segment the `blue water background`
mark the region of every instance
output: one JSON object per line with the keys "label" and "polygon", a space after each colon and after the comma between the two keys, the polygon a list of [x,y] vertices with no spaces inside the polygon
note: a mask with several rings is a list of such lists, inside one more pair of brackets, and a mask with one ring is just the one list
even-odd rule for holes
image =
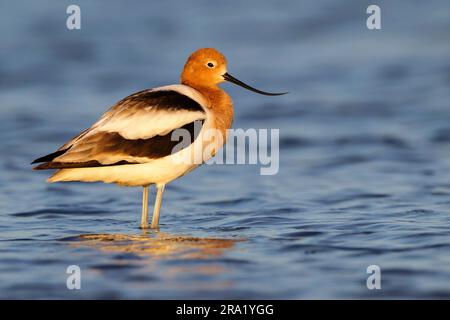
{"label": "blue water background", "polygon": [[[371,31],[366,28],[366,9],[371,1],[126,1],[76,1],[82,11],[82,30],[70,31],[65,27],[66,7],[74,1],[2,1],[0,8],[0,298],[65,298],[70,299],[127,298],[289,298],[450,298],[450,1],[375,1],[382,9],[382,30]],[[68,139],[94,122],[108,107],[128,94],[146,88],[175,83],[186,58],[195,48],[216,47],[228,57],[230,73],[262,90],[291,92],[283,97],[263,97],[229,84],[222,85],[235,100],[235,128],[280,128],[280,167],[277,175],[262,176],[257,165],[226,165],[204,166],[167,187],[161,217],[161,234],[142,234],[139,228],[141,190],[102,184],[45,184],[49,172],[31,172],[29,161],[53,151]],[[77,264],[82,270],[82,290],[66,289],[66,267]],[[382,273],[382,290],[367,290],[367,266],[379,265]]]}

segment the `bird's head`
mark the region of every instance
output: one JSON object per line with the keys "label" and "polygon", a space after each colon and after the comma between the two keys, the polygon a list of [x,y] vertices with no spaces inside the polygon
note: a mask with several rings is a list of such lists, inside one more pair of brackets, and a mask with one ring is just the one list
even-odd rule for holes
{"label": "bird's head", "polygon": [[202,48],[191,54],[186,63],[181,75],[181,83],[196,88],[213,88],[223,81],[227,81],[235,84],[254,92],[265,95],[281,95],[287,93],[272,93],[261,91],[250,86],[231,76],[227,71],[227,61],[224,55],[214,48]]}

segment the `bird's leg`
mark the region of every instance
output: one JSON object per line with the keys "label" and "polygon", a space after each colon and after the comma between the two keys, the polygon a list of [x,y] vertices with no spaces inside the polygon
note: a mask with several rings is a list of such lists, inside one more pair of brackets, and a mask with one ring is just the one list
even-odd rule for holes
{"label": "bird's leg", "polygon": [[160,211],[162,200],[162,198],[165,186],[164,184],[160,185],[156,185],[156,190],[157,190],[156,194],[156,198],[155,202],[153,215],[152,220],[151,228],[153,229],[157,229],[159,224],[159,219]]}
{"label": "bird's leg", "polygon": [[148,186],[144,186],[143,188],[142,205],[142,211],[140,228],[142,229],[146,229],[149,228],[148,221],[148,194],[149,188]]}

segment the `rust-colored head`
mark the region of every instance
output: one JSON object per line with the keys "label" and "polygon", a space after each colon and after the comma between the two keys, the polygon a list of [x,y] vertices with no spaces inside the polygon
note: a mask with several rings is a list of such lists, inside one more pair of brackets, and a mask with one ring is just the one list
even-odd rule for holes
{"label": "rust-colored head", "polygon": [[202,48],[191,54],[185,65],[181,75],[181,83],[197,89],[216,89],[218,84],[226,80],[254,92],[265,95],[280,95],[286,93],[270,93],[258,90],[238,80],[227,73],[227,61],[224,55],[214,48]]}
{"label": "rust-colored head", "polygon": [[191,54],[184,67],[181,77],[181,83],[194,87],[214,87],[219,83],[225,81],[223,76],[227,71],[226,67],[227,65],[226,57],[217,50],[213,48],[202,48]]}

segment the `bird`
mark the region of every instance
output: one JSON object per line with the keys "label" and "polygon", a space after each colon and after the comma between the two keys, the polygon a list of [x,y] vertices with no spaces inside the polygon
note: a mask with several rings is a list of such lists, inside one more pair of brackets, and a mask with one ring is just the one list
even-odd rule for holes
{"label": "bird", "polygon": [[[140,229],[159,229],[159,220],[163,194],[166,184],[183,176],[214,156],[226,142],[227,130],[231,128],[234,114],[233,102],[228,94],[218,85],[226,81],[263,95],[274,96],[285,94],[288,92],[273,93],[261,91],[242,82],[229,74],[227,70],[227,60],[223,54],[214,48],[201,48],[192,53],[188,58],[181,73],[180,84],[168,85],[139,91],[124,98],[115,104],[108,110],[90,127],[67,142],[54,152],[34,160],[31,164],[38,164],[33,170],[57,169],[46,181],[50,183],[69,181],[114,183],[119,185],[133,187],[143,187]],[[149,188],[153,184],[156,189],[156,196],[151,224],[148,223],[148,204]],[[191,135],[182,143],[173,137],[179,133]],[[199,138],[209,131],[215,131],[215,138],[209,139]],[[192,161],[198,152],[202,153],[199,161]]]}

